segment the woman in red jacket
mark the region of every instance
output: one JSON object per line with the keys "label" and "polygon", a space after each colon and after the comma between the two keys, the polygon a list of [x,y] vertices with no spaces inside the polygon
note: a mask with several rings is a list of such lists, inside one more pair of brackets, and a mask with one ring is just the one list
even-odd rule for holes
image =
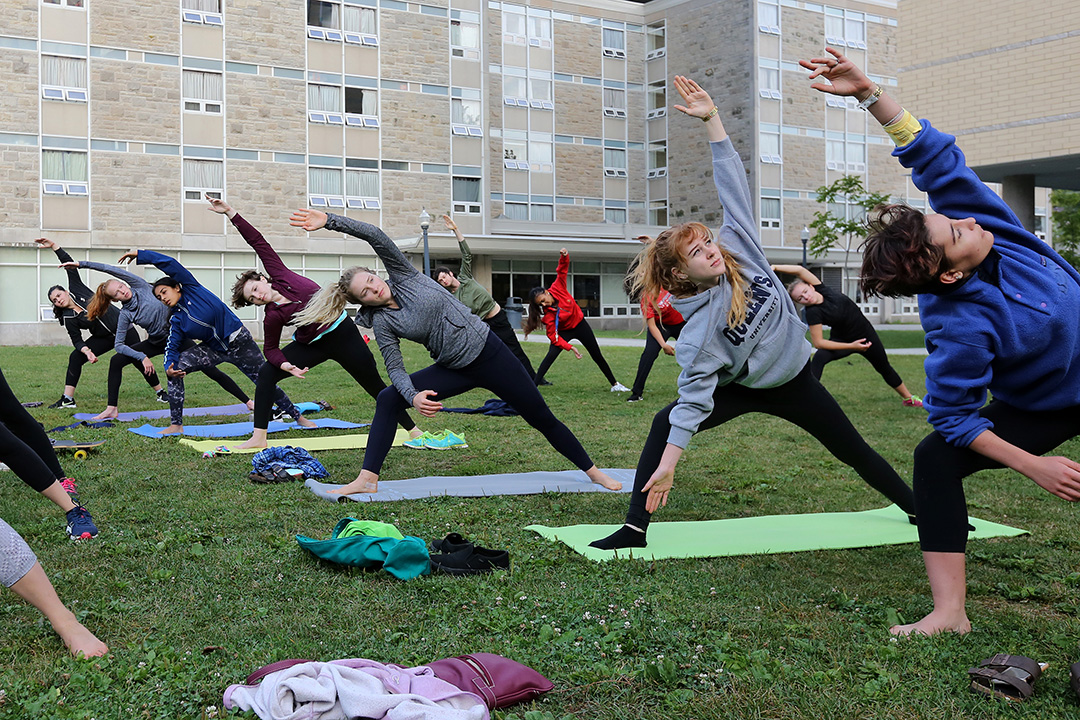
{"label": "woman in red jacket", "polygon": [[601,351],[594,334],[581,309],[567,289],[566,283],[569,266],[568,250],[561,248],[555,283],[548,288],[537,287],[530,291],[528,316],[523,328],[525,337],[544,323],[551,346],[536,374],[536,385],[544,384],[544,376],[561,351],[565,350],[573,353],[578,360],[582,357],[581,353],[568,342],[574,339],[580,340],[609,382],[612,392],[627,392],[631,390],[617,381]]}

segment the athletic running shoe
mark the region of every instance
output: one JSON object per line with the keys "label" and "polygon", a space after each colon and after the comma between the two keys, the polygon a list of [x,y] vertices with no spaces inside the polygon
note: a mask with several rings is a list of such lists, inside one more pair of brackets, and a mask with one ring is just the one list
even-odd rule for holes
{"label": "athletic running shoe", "polygon": [[168,404],[169,401],[167,391],[164,387],[160,390],[156,391],[156,400],[161,403]]}
{"label": "athletic running shoe", "polygon": [[58,481],[67,494],[73,498],[77,497],[77,486],[74,480],[68,477],[64,477]]}
{"label": "athletic running shoe", "polygon": [[51,409],[69,408],[73,409],[78,407],[74,399],[63,394],[56,402],[48,406]]}
{"label": "athletic running shoe", "polygon": [[467,448],[468,446],[463,435],[459,435],[449,430],[445,430],[438,436],[430,439],[425,442],[425,449],[444,450],[454,448]]}
{"label": "athletic running shoe", "polygon": [[536,381],[536,385],[539,387],[540,386],[549,386],[553,385],[553,383],[545,379],[542,378],[538,381]]}
{"label": "athletic running shoe", "polygon": [[632,403],[642,400],[642,396],[634,392],[626,401]]}
{"label": "athletic running shoe", "polygon": [[67,525],[67,532],[72,540],[86,540],[95,537],[98,533],[98,529],[94,523],[89,511],[77,504],[75,507],[66,513]]}
{"label": "athletic running shoe", "polygon": [[417,449],[424,449],[428,441],[443,437],[441,432],[437,435],[426,431],[415,438],[411,438],[403,442],[403,445],[408,448]]}
{"label": "athletic running shoe", "polygon": [[293,418],[285,411],[280,408],[275,407],[274,412],[272,416],[272,421],[279,422],[288,423],[293,421]]}
{"label": "athletic running shoe", "polygon": [[611,392],[631,392],[631,389],[625,386],[618,382],[611,386]]}
{"label": "athletic running shoe", "polygon": [[913,395],[903,401],[903,406],[908,407],[915,407],[922,408],[923,404],[922,399],[918,396]]}

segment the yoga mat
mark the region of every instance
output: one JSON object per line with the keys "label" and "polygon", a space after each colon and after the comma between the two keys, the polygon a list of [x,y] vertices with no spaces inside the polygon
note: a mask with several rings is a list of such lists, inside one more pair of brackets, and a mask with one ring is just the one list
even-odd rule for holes
{"label": "yoga mat", "polygon": [[[196,408],[184,408],[184,417],[241,415],[251,413],[246,404],[238,403],[233,405]],[[122,422],[129,422],[141,419],[169,419],[171,412],[167,409],[147,411],[119,413],[115,420]],[[296,403],[301,413],[316,412],[320,410],[322,406],[312,402]],[[90,420],[97,414],[85,413],[76,413],[73,417],[78,420]]]}
{"label": "yoga mat", "polygon": [[382,502],[445,496],[462,497],[480,497],[502,495],[527,495],[548,492],[630,492],[633,486],[634,469],[604,469],[605,473],[624,484],[621,491],[610,491],[590,481],[583,471],[543,471],[472,476],[440,476],[398,480],[380,481],[378,493],[358,493],[347,495],[329,494],[329,490],[337,489],[341,485],[321,483],[313,479],[305,480],[305,486],[318,497],[331,502],[343,502],[347,499],[359,502]]}
{"label": "yoga mat", "polygon": [[[366,447],[368,434],[346,434],[348,435],[297,437],[284,440],[268,440],[268,446],[285,446],[300,447],[312,452],[322,450],[349,449],[362,449]],[[189,446],[199,452],[215,451],[224,454],[254,454],[262,448],[250,449],[231,449],[227,443],[223,443],[218,440],[194,440],[186,438],[180,438],[180,444]],[[408,432],[399,428],[396,433],[393,445],[398,446],[409,438]],[[219,452],[220,446],[230,449]]]}
{"label": "yoga mat", "polygon": [[[857,548],[918,542],[917,528],[909,523],[906,514],[894,504],[888,507],[869,511],[783,515],[690,522],[653,522],[648,529],[648,546],[644,548],[627,548],[615,551],[590,547],[589,543],[612,533],[622,525],[579,525],[553,528],[541,525],[532,525],[525,527],[548,539],[562,542],[587,558],[598,562],[618,558],[657,559],[715,557],[793,552],[812,550]],[[975,528],[968,538],[1011,537],[1028,531],[974,518],[968,519]]]}
{"label": "yoga mat", "polygon": [[[219,438],[248,436],[252,434],[254,426],[252,421],[243,422],[205,425],[185,425],[182,435],[186,437]],[[329,418],[319,418],[313,420],[319,428],[352,429],[367,427],[368,423],[355,423]],[[147,424],[134,428],[128,428],[128,431],[142,436],[157,439],[165,437],[175,437],[175,435],[163,435],[158,432],[166,427]],[[288,423],[271,421],[266,432],[271,433],[297,429],[316,429],[314,428],[302,428],[295,422]]]}

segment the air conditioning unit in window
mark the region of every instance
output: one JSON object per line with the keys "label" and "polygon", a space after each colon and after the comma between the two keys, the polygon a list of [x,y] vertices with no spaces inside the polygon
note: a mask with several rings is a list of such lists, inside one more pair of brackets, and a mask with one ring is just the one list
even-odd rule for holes
{"label": "air conditioning unit in window", "polygon": [[661,58],[666,55],[666,48],[659,48],[661,49],[654,50],[647,53],[646,58],[648,60],[652,60]]}
{"label": "air conditioning unit in window", "polygon": [[603,48],[602,51],[603,56],[612,58],[625,59],[626,55],[625,51],[620,49],[612,48]]}

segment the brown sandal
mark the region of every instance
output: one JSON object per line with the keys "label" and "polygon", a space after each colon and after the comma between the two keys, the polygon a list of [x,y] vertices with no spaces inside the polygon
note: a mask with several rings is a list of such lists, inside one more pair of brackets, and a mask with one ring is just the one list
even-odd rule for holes
{"label": "brown sandal", "polygon": [[1049,665],[1039,663],[1025,656],[998,654],[981,662],[978,668],[969,668],[968,674],[971,679],[970,689],[975,692],[1014,702],[1020,702],[1029,698],[1034,693],[1034,684]]}

